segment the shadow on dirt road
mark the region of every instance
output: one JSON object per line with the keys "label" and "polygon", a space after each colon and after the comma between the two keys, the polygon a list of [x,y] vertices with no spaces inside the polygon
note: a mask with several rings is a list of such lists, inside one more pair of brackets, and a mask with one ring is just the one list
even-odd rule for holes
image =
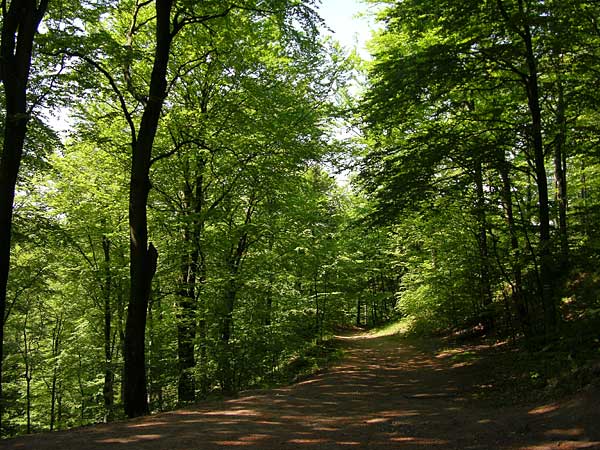
{"label": "shadow on dirt road", "polygon": [[485,373],[471,372],[469,364],[461,364],[431,349],[424,350],[398,338],[361,336],[340,337],[347,354],[337,367],[296,385],[267,391],[255,391],[237,399],[203,403],[195,407],[134,420],[59,432],[27,436],[0,442],[0,448],[11,449],[49,450],[144,449],[203,450],[243,448],[248,450],[325,449],[549,449],[600,448],[600,413],[597,393],[586,393],[559,403],[495,408],[473,398],[472,391],[480,383],[485,383]]}

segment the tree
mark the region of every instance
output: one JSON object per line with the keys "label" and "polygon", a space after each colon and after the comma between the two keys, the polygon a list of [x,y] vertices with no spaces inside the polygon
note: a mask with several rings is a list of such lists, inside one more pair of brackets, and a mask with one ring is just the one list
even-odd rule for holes
{"label": "tree", "polygon": [[[132,159],[129,212],[131,235],[130,255],[131,259],[131,296],[128,309],[125,345],[125,399],[126,411],[129,416],[145,414],[148,410],[145,398],[144,349],[144,329],[152,279],[156,268],[157,252],[154,246],[148,243],[147,218],[147,206],[150,189],[149,171],[152,163],[163,158],[168,154],[153,156],[152,152],[159,125],[163,103],[169,91],[185,74],[190,68],[203,61],[192,54],[177,54],[181,48],[173,46],[176,37],[185,29],[203,27],[212,21],[223,20],[234,10],[244,11],[248,14],[267,17],[271,15],[279,17],[283,32],[301,36],[295,29],[298,25],[309,28],[313,27],[312,11],[308,6],[287,1],[273,1],[268,4],[259,6],[250,1],[243,4],[199,5],[180,4],[174,1],[155,1],[155,14],[149,14],[150,3],[137,3],[131,7],[128,26],[124,27],[122,21],[116,17],[114,22],[106,21],[107,29],[98,32],[104,39],[109,36],[109,42],[105,49],[105,55],[123,68],[123,72],[112,73],[108,66],[79,50],[67,52],[81,58],[96,69],[108,80],[123,118],[127,124],[131,138]],[[132,58],[137,54],[148,53],[148,48],[152,49],[152,71],[148,74],[145,66]],[[114,49],[119,45],[113,46],[123,37],[117,36],[120,30],[124,31],[126,39],[125,55]],[[171,58],[173,78],[167,79]],[[152,23],[156,28],[151,32],[146,31]],[[135,110],[140,106],[139,116]]]}
{"label": "tree", "polygon": [[[440,173],[459,165],[463,174],[471,174],[478,193],[479,241],[481,260],[489,262],[484,185],[485,173],[489,167],[502,172],[505,186],[512,171],[526,170],[535,186],[536,219],[528,227],[535,228],[538,236],[537,245],[527,250],[536,259],[537,285],[535,291],[543,310],[545,334],[551,339],[556,330],[558,313],[554,287],[558,268],[554,255],[551,228],[551,205],[548,188],[547,155],[554,148],[559,224],[558,234],[564,256],[568,251],[566,224],[566,160],[563,155],[566,144],[566,126],[564,84],[564,66],[557,62],[566,51],[569,33],[560,23],[566,11],[575,7],[552,2],[519,0],[514,2],[404,2],[390,7],[381,14],[387,26],[377,41],[376,59],[371,71],[371,86],[365,98],[366,116],[377,146],[366,158],[365,185],[378,196],[381,204],[395,205],[429,197],[440,188]],[[482,264],[481,279],[485,285],[489,270]],[[505,114],[506,109],[512,111],[511,117]]]}
{"label": "tree", "polygon": [[0,161],[0,235],[2,239],[0,243],[0,407],[0,428],[2,415],[2,374],[1,363],[3,359],[3,335],[6,307],[6,297],[10,263],[11,234],[12,226],[12,211],[16,184],[23,152],[29,119],[32,111],[32,105],[28,104],[27,94],[35,35],[48,5],[48,0],[40,0],[39,4],[34,0],[2,2],[2,28],[0,40],[0,77],[3,83],[5,108],[2,153]]}

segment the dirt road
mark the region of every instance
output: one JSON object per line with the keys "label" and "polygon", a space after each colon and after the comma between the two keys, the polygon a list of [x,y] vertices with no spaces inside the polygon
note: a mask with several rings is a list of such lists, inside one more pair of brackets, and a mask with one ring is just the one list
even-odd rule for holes
{"label": "dirt road", "polygon": [[204,450],[244,448],[249,450],[322,449],[551,449],[600,448],[600,395],[590,391],[558,403],[521,406],[494,407],[472,395],[485,380],[486,374],[437,351],[418,349],[403,341],[388,337],[376,338],[363,335],[343,338],[347,356],[337,367],[293,386],[266,391],[256,391],[237,399],[204,403],[196,407],[134,420],[67,431],[29,436],[0,442],[1,449],[59,450],[134,449]]}

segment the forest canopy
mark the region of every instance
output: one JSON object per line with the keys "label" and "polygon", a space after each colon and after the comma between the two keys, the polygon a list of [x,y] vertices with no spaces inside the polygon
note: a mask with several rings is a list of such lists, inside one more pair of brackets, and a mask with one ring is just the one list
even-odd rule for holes
{"label": "forest canopy", "polygon": [[[0,436],[70,427],[171,409],[217,394],[232,395],[244,389],[281,382],[313,368],[323,341],[342,326],[370,327],[401,318],[416,332],[448,332],[469,329],[525,341],[533,347],[563,342],[597,346],[600,317],[598,141],[600,122],[597,82],[600,65],[600,7],[594,2],[517,0],[479,1],[367,1],[377,9],[378,28],[370,44],[372,60],[363,61],[326,35],[317,0],[253,0],[192,2],[179,0],[9,0],[2,3],[0,54],[1,94],[0,231]],[[57,117],[68,113],[68,131],[57,131]]]}

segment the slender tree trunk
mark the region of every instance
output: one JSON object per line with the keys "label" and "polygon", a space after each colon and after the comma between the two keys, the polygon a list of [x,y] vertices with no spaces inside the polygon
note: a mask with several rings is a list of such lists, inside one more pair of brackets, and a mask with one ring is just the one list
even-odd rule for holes
{"label": "slender tree trunk", "polygon": [[179,371],[178,388],[178,398],[180,403],[194,402],[195,398],[195,383],[193,371],[196,363],[195,358],[196,316],[197,312],[195,290],[195,269],[194,267],[197,263],[197,258],[192,257],[192,261],[186,263],[182,270],[181,280],[182,284],[179,294],[179,317],[177,328],[178,358]]}
{"label": "slender tree trunk", "polygon": [[317,283],[318,281],[318,266],[316,266],[313,275],[313,287],[315,306],[316,310],[315,319],[316,331],[317,329],[317,335],[321,334],[320,333],[320,316],[321,312],[318,289]]}
{"label": "slender tree trunk", "polygon": [[199,299],[199,310],[198,333],[200,352],[199,359],[200,381],[200,393],[203,398],[208,394],[210,386],[210,381],[207,373],[208,359],[207,335],[206,307],[204,298],[201,296]]}
{"label": "slender tree trunk", "polygon": [[527,304],[523,295],[522,282],[521,256],[514,214],[512,195],[511,189],[512,189],[509,172],[509,164],[504,158],[500,163],[500,174],[502,182],[502,197],[505,209],[506,219],[509,229],[511,244],[513,278],[512,289],[512,299],[516,309],[525,336],[530,334],[530,319]]}
{"label": "slender tree trunk", "polygon": [[493,315],[490,309],[492,304],[492,295],[490,281],[490,266],[489,251],[487,235],[487,219],[485,205],[485,197],[483,181],[483,173],[481,159],[475,160],[475,168],[474,173],[475,177],[476,195],[475,214],[479,228],[477,238],[480,260],[480,275],[481,285],[480,285],[483,310],[483,324],[486,329],[493,328]]}
{"label": "slender tree trunk", "polygon": [[31,384],[32,378],[28,370],[30,368],[26,367],[26,375],[25,373],[26,381],[26,430],[27,434],[31,434],[32,429],[31,428]]}
{"label": "slender tree trunk", "polygon": [[56,364],[53,368],[52,380],[51,389],[51,401],[50,424],[50,431],[54,431],[56,419],[56,411],[57,389],[57,375],[58,377],[57,368]]}
{"label": "slender tree trunk", "polygon": [[[207,373],[208,358],[207,339],[206,305],[205,296],[201,294],[197,296],[198,308],[198,330],[199,351],[200,387],[200,394],[204,397],[208,394],[210,382]],[[206,279],[206,265],[205,256],[202,250],[199,251],[199,271],[197,279],[202,281],[202,285]]]}
{"label": "slender tree trunk", "polygon": [[[528,75],[525,84],[531,121],[531,131],[533,156],[538,198],[539,240],[539,264],[541,287],[541,298],[544,309],[544,317],[545,333],[547,338],[553,337],[557,324],[556,307],[552,289],[552,255],[550,245],[550,216],[547,178],[542,130],[542,122],[537,63],[530,26],[525,24],[523,36],[526,51],[526,61],[528,69]],[[522,0],[518,1],[521,14],[525,17],[525,9]]]}
{"label": "slender tree trunk", "polygon": [[[248,249],[248,233],[243,233],[239,238],[237,244],[232,247],[227,259],[227,263],[229,274],[229,279],[225,288],[225,292],[221,325],[221,339],[222,351],[220,367],[221,375],[221,383],[223,392],[227,394],[231,394],[235,392],[234,381],[234,372],[232,362],[233,356],[231,353],[230,340],[233,330],[233,317],[238,287],[238,277],[244,255]],[[244,225],[250,224],[253,216],[255,205],[255,199],[251,196],[244,220]]]}
{"label": "slender tree trunk", "polygon": [[269,276],[269,286],[266,295],[266,299],[265,303],[266,309],[264,324],[265,326],[269,326],[272,324],[273,306],[273,291],[272,286],[273,280],[273,276],[271,273]]}
{"label": "slender tree trunk", "polygon": [[565,103],[564,100],[564,89],[560,80],[558,82],[558,101],[556,123],[557,121],[558,132],[555,140],[554,153],[554,166],[556,193],[556,197],[558,208],[558,227],[560,247],[560,265],[563,270],[568,266],[569,254],[567,223],[567,172],[565,152],[566,134],[567,133]]}
{"label": "slender tree trunk", "polygon": [[52,340],[52,348],[53,370],[51,390],[51,401],[50,424],[50,431],[53,431],[55,426],[56,412],[57,389],[58,373],[58,357],[60,350],[60,340],[64,323],[62,313],[56,320],[55,326],[53,331]]}
{"label": "slender tree trunk", "polygon": [[225,297],[225,308],[224,315],[222,320],[221,337],[223,352],[221,356],[221,382],[223,394],[230,395],[235,392],[234,381],[233,357],[230,346],[230,341],[233,330],[233,315],[235,304],[235,300],[237,291],[235,278],[231,278]]}
{"label": "slender tree trunk", "polygon": [[147,204],[150,187],[149,173],[153,145],[167,88],[166,76],[172,39],[171,24],[171,12],[173,0],[156,0],[156,46],[147,102],[142,117],[137,138],[132,144],[132,160],[129,196],[130,256],[130,276],[131,284],[125,335],[124,374],[124,408],[128,418],[144,415],[149,413],[147,394],[145,358],[145,331],[148,305],[152,281],[156,268],[158,253],[152,244],[148,245],[147,222]]}
{"label": "slender tree trunk", "polygon": [[178,384],[178,400],[183,403],[194,401],[196,388],[193,370],[196,366],[195,349],[196,333],[197,335],[198,296],[205,280],[205,265],[201,247],[202,234],[204,230],[204,223],[201,217],[204,201],[204,179],[203,175],[204,165],[203,160],[199,165],[194,182],[194,190],[187,182],[184,191],[184,203],[185,213],[191,219],[184,227],[183,240],[188,245],[182,262],[181,285],[179,299],[178,346],[179,377]]}
{"label": "slender tree trunk", "polygon": [[195,398],[195,385],[192,370],[195,365],[195,357],[194,348],[196,313],[195,296],[195,266],[197,262],[196,249],[192,247],[191,225],[189,220],[192,213],[191,208],[193,194],[190,184],[186,180],[183,196],[183,213],[186,220],[183,225],[183,240],[185,247],[182,257],[178,297],[177,347],[179,372],[178,383],[178,399],[180,403],[192,402]]}
{"label": "slender tree trunk", "polygon": [[0,161],[0,361],[0,436],[2,432],[3,401],[2,390],[2,381],[3,343],[6,308],[6,300],[10,263],[11,237],[15,189],[21,161],[29,117],[27,102],[27,88],[30,72],[33,44],[38,25],[46,11],[48,0],[41,0],[38,6],[35,0],[13,0],[2,13],[2,29],[0,39],[0,77],[4,88],[5,110],[2,150]]}
{"label": "slender tree trunk", "polygon": [[[119,345],[119,350],[122,356],[125,354],[125,326],[124,328],[125,320],[125,299],[124,290],[122,282],[120,281],[116,295],[117,307],[117,334]],[[119,395],[122,402],[125,397],[124,386],[125,370],[124,365],[122,365],[120,373],[121,379]]]}
{"label": "slender tree trunk", "polygon": [[580,179],[581,185],[580,195],[582,200],[583,205],[582,212],[582,219],[583,231],[586,237],[590,238],[590,222],[588,204],[588,188],[586,172],[586,163],[585,158],[581,158],[581,175]]}
{"label": "slender tree trunk", "polygon": [[62,398],[62,390],[63,386],[61,381],[58,385],[57,407],[57,420],[56,418],[57,424],[56,428],[58,431],[61,427],[63,417]]}
{"label": "slender tree trunk", "polygon": [[82,376],[83,372],[83,366],[82,359],[81,348],[78,348],[78,364],[77,377],[80,399],[80,415],[79,419],[80,421],[79,425],[82,426],[84,425],[86,413],[86,404],[85,385],[84,380]]}
{"label": "slender tree trunk", "polygon": [[104,256],[104,313],[104,340],[105,372],[103,390],[103,395],[105,411],[105,422],[113,420],[114,396],[114,377],[112,347],[112,312],[111,303],[112,277],[110,265],[110,241],[107,236],[103,236],[102,241]]}
{"label": "slender tree trunk", "polygon": [[[272,323],[273,309],[273,288],[275,280],[275,269],[272,263],[269,266],[269,270],[266,293],[265,306],[265,314],[264,325],[269,327]],[[268,249],[269,247],[269,254],[273,254],[274,243],[275,239],[272,235],[269,239]]]}
{"label": "slender tree trunk", "polygon": [[29,345],[27,333],[27,324],[28,316],[27,314],[23,328],[23,332],[24,350],[23,355],[25,367],[26,393],[26,418],[27,434],[31,434],[31,392],[32,370],[29,358]]}
{"label": "slender tree trunk", "polygon": [[244,235],[239,242],[235,254],[233,254],[228,264],[230,278],[227,285],[224,300],[224,308],[221,327],[221,333],[222,355],[220,355],[221,361],[221,379],[222,391],[229,396],[235,392],[234,381],[233,357],[230,346],[230,341],[233,330],[233,317],[237,292],[237,279],[242,258],[246,250],[246,238]]}
{"label": "slender tree trunk", "polygon": [[323,290],[320,320],[320,341],[323,341],[324,335],[324,326],[326,318],[327,312],[328,288],[328,273],[326,268],[323,275]]}

